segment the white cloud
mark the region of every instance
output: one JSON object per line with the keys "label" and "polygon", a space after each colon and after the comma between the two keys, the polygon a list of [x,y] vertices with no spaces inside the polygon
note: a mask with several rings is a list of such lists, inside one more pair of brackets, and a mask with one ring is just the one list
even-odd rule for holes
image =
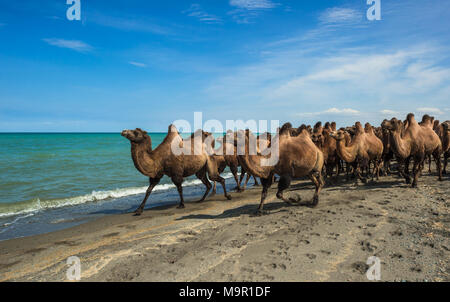
{"label": "white cloud", "polygon": [[230,0],[230,5],[233,6],[243,9],[252,10],[266,9],[270,9],[275,7],[279,4],[273,2],[269,0]]}
{"label": "white cloud", "polygon": [[399,112],[387,109],[383,109],[385,110],[381,110],[380,113],[384,115],[391,115],[396,114]]}
{"label": "white cloud", "polygon": [[361,20],[361,16],[362,16],[360,12],[354,9],[334,7],[335,8],[330,8],[324,11],[319,17],[319,21],[324,24],[350,23],[357,22]]}
{"label": "white cloud", "polygon": [[236,8],[229,12],[235,22],[240,23],[251,23],[253,19],[259,16],[261,12],[267,10],[272,9],[278,6],[279,4],[274,2],[270,0],[230,0],[229,5]]}
{"label": "white cloud", "polygon": [[143,63],[132,61],[130,61],[129,64],[134,65],[134,66],[143,68],[147,67],[147,65]]}
{"label": "white cloud", "polygon": [[306,117],[319,116],[323,115],[324,116],[335,116],[339,115],[346,116],[352,116],[359,115],[362,113],[359,111],[354,109],[348,108],[339,109],[334,107],[323,111],[317,112],[299,113],[298,116]]}
{"label": "white cloud", "polygon": [[429,107],[420,107],[422,108],[417,108],[417,111],[421,113],[436,114],[444,114],[444,112],[437,108]]}
{"label": "white cloud", "polygon": [[144,32],[159,35],[170,35],[174,33],[168,28],[155,23],[154,21],[149,19],[135,16],[123,17],[118,17],[101,14],[97,13],[92,15],[89,19],[89,21],[102,26],[114,28],[119,30],[128,31]]}
{"label": "white cloud", "polygon": [[189,9],[186,10],[181,13],[183,13],[188,15],[188,16],[197,18],[200,21],[209,24],[213,24],[222,23],[222,19],[219,17],[212,14],[207,13],[199,4],[192,4]]}
{"label": "white cloud", "polygon": [[93,50],[93,47],[86,43],[82,41],[76,40],[70,40],[51,38],[47,38],[42,40],[44,41],[50,45],[62,48],[66,48],[71,49],[75,51],[84,53]]}

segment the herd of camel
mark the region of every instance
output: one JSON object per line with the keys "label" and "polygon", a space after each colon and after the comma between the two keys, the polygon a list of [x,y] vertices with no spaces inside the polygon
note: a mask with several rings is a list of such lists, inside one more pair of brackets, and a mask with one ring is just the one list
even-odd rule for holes
{"label": "herd of camel", "polygon": [[[314,127],[303,125],[294,129],[289,122],[282,126],[274,137],[268,132],[256,137],[250,130],[228,131],[223,138],[214,139],[210,133],[199,130],[189,138],[182,139],[175,126],[171,125],[164,140],[156,149],[152,149],[151,139],[147,132],[140,129],[122,131],[122,135],[131,142],[131,154],[136,169],[150,179],[150,185],[140,206],[135,210],[135,215],[140,215],[153,189],[165,174],[170,177],[177,188],[181,200],[178,208],[184,208],[182,183],[184,178],[194,175],[206,186],[206,191],[200,201],[204,201],[212,188],[210,181],[214,181],[214,194],[216,181],[221,184],[226,198],[231,201],[231,197],[227,192],[224,179],[220,175],[228,165],[235,179],[238,192],[242,192],[250,176],[261,178],[262,189],[261,200],[257,213],[262,215],[264,202],[269,188],[275,180],[275,174],[279,177],[276,197],[290,204],[300,202],[296,199],[283,197],[283,191],[288,189],[293,178],[309,177],[315,186],[314,198],[307,206],[315,207],[319,201],[319,194],[325,183],[322,176],[336,183],[340,173],[346,172],[347,180],[352,177],[365,183],[369,177],[378,180],[380,176],[392,173],[392,161],[396,161],[397,173],[413,187],[417,187],[418,179],[428,159],[430,174],[432,156],[436,163],[437,173],[440,182],[446,171],[447,162],[450,155],[450,121],[441,123],[428,115],[424,115],[421,122],[416,121],[414,114],[409,113],[404,121],[395,118],[383,121],[380,127],[374,127],[367,123],[364,128],[360,122],[356,122],[354,126],[336,129],[336,123],[317,123]],[[176,154],[170,149],[175,140],[180,146],[184,144],[201,151],[190,155]],[[265,150],[276,150],[279,159],[272,165],[265,164],[271,155]],[[256,152],[250,152],[249,146],[251,141],[258,141]],[[215,149],[215,141],[221,142],[220,148]],[[240,187],[246,173],[247,181]],[[195,135],[201,135],[202,139],[194,139]],[[242,169],[238,180],[238,167]],[[411,172],[409,167],[412,160],[413,164]],[[246,143],[239,144],[240,139]],[[443,169],[441,160],[443,154]]]}

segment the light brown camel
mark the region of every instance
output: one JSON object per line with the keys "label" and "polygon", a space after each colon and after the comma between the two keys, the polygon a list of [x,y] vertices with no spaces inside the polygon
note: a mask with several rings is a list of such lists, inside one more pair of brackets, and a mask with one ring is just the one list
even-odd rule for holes
{"label": "light brown camel", "polygon": [[[290,134],[292,127],[290,123],[286,123],[281,129],[279,133],[272,139],[271,154],[257,154],[255,155],[250,152],[250,142],[257,140],[250,131],[243,131],[239,132],[239,139],[234,143],[237,145],[239,153],[238,157],[241,164],[249,173],[255,176],[260,177],[263,188],[261,196],[261,201],[257,213],[262,215],[265,198],[266,199],[268,190],[272,183],[274,174],[280,175],[278,186],[277,198],[278,198],[288,203],[297,202],[297,200],[283,198],[283,191],[289,188],[292,178],[297,178],[307,176],[312,180],[316,188],[311,206],[316,206],[319,201],[319,194],[324,184],[321,173],[324,163],[323,154],[313,143],[307,130],[303,130],[299,135],[294,137]],[[270,162],[269,158],[274,158],[279,160]],[[245,140],[245,144],[241,144],[242,138]]]}
{"label": "light brown camel", "polygon": [[[131,155],[136,169],[144,175],[149,177],[150,185],[142,202],[135,212],[135,215],[139,215],[143,212],[146,202],[155,186],[160,182],[161,178],[165,175],[169,176],[177,188],[180,198],[179,208],[184,208],[184,202],[182,189],[182,185],[184,178],[195,174],[204,184],[208,188],[200,201],[204,200],[212,187],[206,175],[207,172],[210,179],[221,183],[223,187],[225,196],[229,201],[232,197],[227,194],[224,179],[217,173],[218,169],[210,158],[205,149],[204,140],[211,135],[200,130],[195,134],[201,138],[196,140],[194,133],[190,138],[182,139],[174,125],[170,125],[167,135],[163,141],[157,148],[153,150],[150,136],[144,131],[138,128],[134,130],[124,130],[121,135],[125,137],[131,142]],[[173,145],[177,145],[181,148],[190,145],[191,154],[173,154]],[[194,150],[201,150],[195,154]]]}
{"label": "light brown camel", "polygon": [[362,127],[361,122],[356,122],[354,129],[354,136],[349,144],[347,144],[348,138],[346,138],[345,131],[341,130],[335,131],[330,134],[337,142],[337,152],[340,158],[346,162],[352,164],[353,162],[357,179],[359,179],[365,183],[367,179],[362,177],[361,172],[361,168],[367,168],[371,160],[375,163],[375,169],[372,175],[373,180],[376,174],[378,180],[379,178],[379,172],[382,164],[383,144],[379,138],[375,135],[371,126],[366,124],[367,133]]}
{"label": "light brown camel", "polygon": [[418,179],[426,157],[428,155],[433,155],[436,162],[439,178],[439,180],[442,180],[442,174],[440,158],[442,151],[442,144],[438,135],[433,131],[432,127],[431,118],[424,118],[421,126],[418,124],[414,117],[414,114],[409,113],[405,124],[395,118],[383,121],[382,127],[389,130],[391,132],[392,140],[392,148],[399,161],[405,161],[405,170],[403,173],[408,184],[411,180],[407,168],[410,159],[414,159],[413,172],[413,177],[412,187],[417,187]]}

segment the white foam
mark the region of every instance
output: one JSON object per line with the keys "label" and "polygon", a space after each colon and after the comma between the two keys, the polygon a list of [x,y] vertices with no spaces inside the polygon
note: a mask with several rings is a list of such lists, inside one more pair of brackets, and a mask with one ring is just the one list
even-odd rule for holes
{"label": "white foam", "polygon": [[[3,218],[17,215],[28,214],[32,215],[39,211],[46,209],[52,209],[83,204],[90,202],[102,201],[103,200],[121,198],[145,193],[148,187],[130,187],[128,188],[124,188],[106,191],[93,191],[92,193],[85,195],[61,199],[42,201],[38,198],[28,203],[15,203],[9,204],[3,213],[0,213],[0,218]],[[158,184],[152,191],[166,191],[176,187],[173,183],[167,184]],[[183,182],[183,187],[193,186],[202,184],[201,180],[196,179]],[[227,178],[232,177],[232,173],[225,173],[222,177]]]}

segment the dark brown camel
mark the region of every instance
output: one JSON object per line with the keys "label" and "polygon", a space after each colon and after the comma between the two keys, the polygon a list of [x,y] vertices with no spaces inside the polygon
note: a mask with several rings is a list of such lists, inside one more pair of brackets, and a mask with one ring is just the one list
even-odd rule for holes
{"label": "dark brown camel", "polygon": [[[138,128],[134,130],[124,130],[121,135],[125,137],[131,142],[131,154],[136,169],[144,175],[149,177],[150,184],[143,201],[134,213],[139,216],[143,212],[146,202],[155,186],[160,182],[161,178],[165,175],[169,176],[177,188],[180,198],[179,208],[184,208],[183,190],[182,185],[184,178],[195,174],[204,184],[207,188],[205,193],[200,201],[204,201],[212,186],[206,175],[207,172],[210,179],[221,183],[224,190],[225,197],[230,200],[231,196],[227,194],[224,179],[217,173],[218,169],[210,158],[205,149],[204,140],[210,135],[200,130],[189,138],[183,140],[179,134],[175,126],[171,125],[165,139],[156,149],[152,149],[151,139],[147,132]],[[185,154],[175,155],[173,151],[173,145],[182,148],[190,145],[191,154]],[[199,150],[198,155],[194,151]],[[197,140],[195,137],[201,137]]]}

